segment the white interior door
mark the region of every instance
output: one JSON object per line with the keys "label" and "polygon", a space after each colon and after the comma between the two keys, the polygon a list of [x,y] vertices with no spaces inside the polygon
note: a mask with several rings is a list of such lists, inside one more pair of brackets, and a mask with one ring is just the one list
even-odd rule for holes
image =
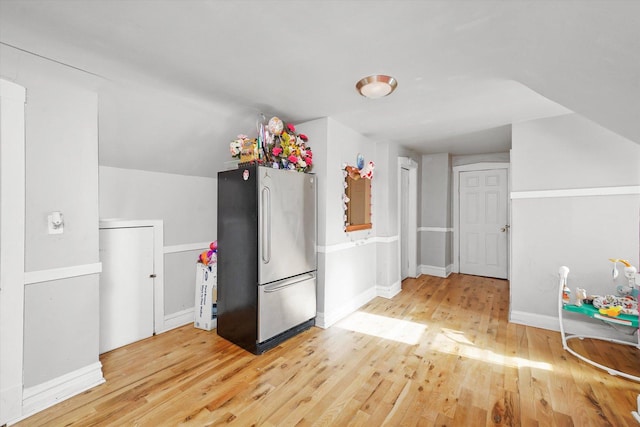
{"label": "white interior door", "polygon": [[401,244],[401,280],[403,280],[410,275],[409,268],[409,236],[408,232],[409,226],[409,170],[401,167],[401,192],[400,196],[401,210],[400,208],[401,215],[400,222],[401,234],[400,238]]}
{"label": "white interior door", "polygon": [[133,342],[152,336],[154,329],[154,295],[153,291],[154,279],[154,240],[153,227],[134,227],[132,228],[108,228],[100,229],[100,256],[102,264],[102,273],[100,279],[100,354]]}
{"label": "white interior door", "polygon": [[460,273],[500,278],[507,278],[507,236],[509,229],[507,221],[508,216],[507,197],[507,169],[468,171],[460,173],[459,211],[460,237]]}

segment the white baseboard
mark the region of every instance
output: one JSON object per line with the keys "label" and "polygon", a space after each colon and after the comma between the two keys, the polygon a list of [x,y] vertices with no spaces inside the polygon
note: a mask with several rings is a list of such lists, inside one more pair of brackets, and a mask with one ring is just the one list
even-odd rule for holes
{"label": "white baseboard", "polygon": [[401,292],[401,283],[402,282],[398,281],[388,287],[376,286],[376,295],[384,298],[391,299],[396,295]]}
{"label": "white baseboard", "polygon": [[325,313],[318,312],[316,316],[315,325],[321,328],[326,329],[338,321],[352,313],[374,298],[376,297],[376,288],[370,288],[338,307],[337,308]]}
{"label": "white baseboard", "polygon": [[18,383],[20,384],[0,390],[0,425],[3,425],[11,420],[15,420],[17,422],[22,413],[22,397],[23,389],[22,382]]}
{"label": "white baseboard", "polygon": [[194,317],[195,313],[193,307],[181,311],[176,313],[169,314],[164,317],[164,322],[162,330],[155,332],[158,333],[162,333],[185,325],[194,322]]}
{"label": "white baseboard", "polygon": [[[557,317],[550,316],[533,313],[514,310],[510,312],[509,321],[513,323],[555,331],[559,331],[559,323]],[[565,330],[568,330],[565,325]]]}
{"label": "white baseboard", "polygon": [[449,265],[446,267],[439,267],[427,265],[420,265],[419,270],[420,274],[430,275],[433,276],[445,278],[449,276],[452,271],[453,265]]}
{"label": "white baseboard", "polygon": [[41,384],[24,389],[23,394],[23,404],[22,415],[20,419],[24,419],[38,412],[105,382],[105,380],[102,375],[102,366],[99,361],[93,364],[53,379]]}
{"label": "white baseboard", "polygon": [[[565,333],[592,336],[601,336],[610,337],[622,340],[633,341],[634,337],[615,330],[602,322],[578,315],[576,319],[567,317],[572,314],[568,312],[567,316],[563,315],[563,321]],[[558,317],[520,311],[511,311],[509,321],[513,323],[559,332],[560,329]],[[581,316],[583,319],[578,320]]]}

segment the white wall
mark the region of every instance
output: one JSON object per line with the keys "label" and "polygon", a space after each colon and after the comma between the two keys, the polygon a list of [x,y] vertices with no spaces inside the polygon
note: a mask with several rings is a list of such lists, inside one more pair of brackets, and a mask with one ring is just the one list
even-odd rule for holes
{"label": "white wall", "polygon": [[217,178],[189,176],[100,166],[100,219],[115,218],[133,220],[163,220],[165,253],[164,258],[164,304],[165,316],[191,309],[194,305],[194,289],[195,266],[198,255],[217,237]]}
{"label": "white wall", "polygon": [[[398,280],[399,274],[397,263],[397,240],[387,234],[379,237],[381,228],[392,234],[398,226],[392,221],[396,216],[397,202],[391,202],[390,192],[391,182],[397,183],[397,178],[392,178],[397,172],[397,160],[389,161],[387,149],[378,154],[377,144],[331,118],[324,118],[296,126],[310,137],[309,143],[314,151],[314,171],[318,176],[318,216],[319,220],[318,231],[318,318],[316,324],[326,328],[376,296],[378,287],[385,288]],[[365,162],[374,161],[376,165],[372,182],[372,229],[348,233],[344,231],[342,196],[344,192],[343,164],[355,165],[358,153],[364,154]],[[389,243],[393,248],[380,247]]]}
{"label": "white wall", "polygon": [[[557,272],[560,265],[567,265],[571,270],[569,282],[572,289],[579,286],[594,294],[614,293],[609,258],[625,258],[638,266],[640,250],[640,193],[635,186],[640,185],[640,146],[580,116],[576,114],[521,123],[513,125],[512,174],[512,232],[511,321],[557,329]],[[608,195],[612,190],[632,193],[621,195]],[[582,190],[591,195],[579,196],[575,189]]]}
{"label": "white wall", "polygon": [[[110,82],[101,88],[99,101],[100,117],[100,164],[106,166],[216,178],[217,171],[224,169],[224,162],[229,160],[229,143],[239,133],[255,135],[256,113],[251,109],[240,109],[236,106],[213,101],[208,102],[183,95],[170,87],[159,87]],[[228,139],[220,139],[219,134],[226,135]]]}
{"label": "white wall", "polygon": [[[398,156],[413,156],[411,152],[395,145],[383,142],[375,142],[331,118],[324,118],[296,125],[298,130],[308,135],[310,139],[309,143],[314,153],[314,167],[312,172],[318,175],[318,281],[317,326],[327,327],[349,314],[376,296],[391,297],[400,290],[400,274],[398,262],[397,186]],[[344,229],[342,198],[344,191],[343,164],[355,165],[358,153],[364,156],[365,162],[372,161],[376,164],[372,184],[372,229],[346,233]]]}
{"label": "white wall", "polygon": [[[68,67],[1,45],[0,75],[25,87],[27,91],[25,122],[26,132],[25,276],[24,303],[24,389],[23,413],[34,410],[102,381],[101,366],[98,357],[98,274],[100,270],[98,250],[98,184],[97,87],[102,83],[99,79]],[[47,215],[54,210],[64,214],[64,233],[52,235],[47,233]],[[73,379],[73,386],[65,387],[61,378]]]}
{"label": "white wall", "polygon": [[217,218],[217,178],[200,177],[100,166],[100,218],[151,219],[162,219],[164,223],[164,242],[166,246],[195,243],[215,239]]}
{"label": "white wall", "polygon": [[374,177],[372,184],[372,198],[376,212],[376,233],[377,237],[375,245],[376,257],[376,293],[380,296],[392,297],[400,290],[400,267],[397,262],[399,251],[399,234],[397,221],[398,215],[397,191],[398,157],[399,147],[385,142],[376,142],[376,151]]}
{"label": "white wall", "polygon": [[[28,131],[26,148],[27,164],[26,188],[27,194],[25,271],[32,271],[63,267],[73,264],[90,264],[98,261],[97,245],[99,236],[96,227],[98,206],[96,192],[98,184],[97,169],[98,158],[97,145],[97,94],[64,85],[46,84],[28,89],[28,99],[26,110]],[[47,216],[53,211],[61,211],[64,217],[64,234],[50,235],[47,231]],[[29,126],[35,122],[38,126]]]}
{"label": "white wall", "polygon": [[452,259],[451,250],[452,231],[451,226],[451,156],[447,153],[422,155],[420,168],[421,188],[420,196],[419,247],[419,262],[420,270],[425,274],[435,275],[444,277],[448,275],[447,271]]}

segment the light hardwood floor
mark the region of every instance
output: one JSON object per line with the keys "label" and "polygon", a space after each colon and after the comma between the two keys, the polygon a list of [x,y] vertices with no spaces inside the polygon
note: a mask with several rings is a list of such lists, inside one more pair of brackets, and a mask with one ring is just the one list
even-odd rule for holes
{"label": "light hardwood floor", "polygon": [[[391,300],[377,297],[347,319],[325,330],[314,327],[257,357],[218,337],[215,331],[205,332],[188,325],[101,355],[106,383],[22,421],[21,426],[126,426],[221,425],[308,426],[377,425],[472,426],[637,426],[630,413],[635,407],[640,384],[611,375],[581,362],[562,350],[559,333],[508,323],[508,281],[455,274],[446,279],[427,276],[403,281],[403,291]],[[640,353],[634,348],[586,340],[575,344],[599,357],[640,370]]]}

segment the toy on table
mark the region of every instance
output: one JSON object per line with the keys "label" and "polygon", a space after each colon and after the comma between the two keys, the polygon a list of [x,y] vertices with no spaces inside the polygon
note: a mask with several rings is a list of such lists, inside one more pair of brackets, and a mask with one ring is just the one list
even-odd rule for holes
{"label": "toy on table", "polygon": [[570,300],[570,294],[571,292],[567,285],[567,281],[568,275],[570,271],[568,267],[564,266],[559,268],[559,273],[562,291],[562,304],[565,305],[569,304]]}
{"label": "toy on table", "polygon": [[638,297],[638,290],[635,281],[637,272],[637,268],[630,264],[627,260],[621,259],[616,259],[610,258],[609,261],[613,262],[612,279],[615,280],[618,276],[617,263],[620,263],[624,265],[624,275],[628,281],[627,285],[620,285],[616,286],[616,293],[620,296],[631,296],[637,299]]}
{"label": "toy on table", "polygon": [[583,288],[576,288],[576,301],[575,305],[579,307],[582,306],[584,300],[588,299],[587,298],[586,290]]}
{"label": "toy on table", "polygon": [[599,313],[610,317],[615,317],[619,316],[622,311],[622,307],[620,306],[610,306],[612,307],[602,308],[599,309]]}
{"label": "toy on table", "polygon": [[605,295],[603,296],[595,296],[593,300],[593,306],[598,309],[603,310],[614,310],[610,313],[618,312],[623,314],[636,315],[638,314],[638,302],[633,298],[629,296],[623,297],[612,295]]}

